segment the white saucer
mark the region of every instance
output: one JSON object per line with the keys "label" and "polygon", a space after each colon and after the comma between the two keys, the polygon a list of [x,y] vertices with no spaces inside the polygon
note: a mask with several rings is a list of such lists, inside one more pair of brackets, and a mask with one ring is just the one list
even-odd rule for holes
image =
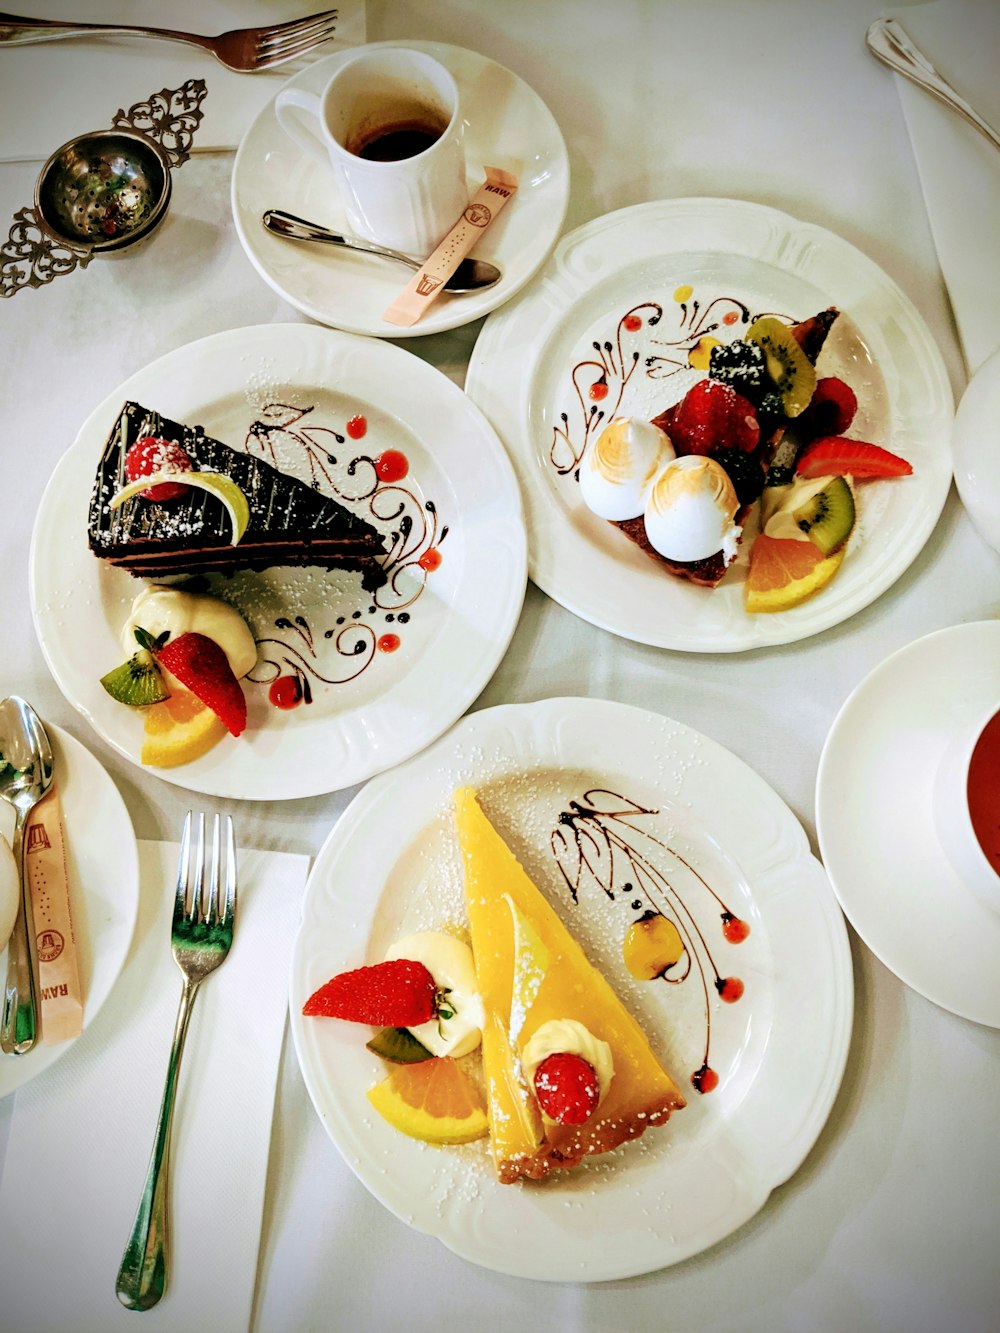
{"label": "white saucer", "polygon": [[955,730],[1000,695],[1000,621],[982,621],[951,627],[911,643],[885,660],[853,691],[835,720],[822,754],[817,780],[816,819],[822,858],[846,916],[873,953],[908,986],[952,1013],[994,1027],[1000,1027],[1000,915],[983,905],[959,882],[935,834],[931,797],[936,768]]}
{"label": "white saucer", "polygon": [[[541,266],[561,231],[568,203],[569,167],[565,141],[551,113],[535,92],[512,72],[476,52],[440,43],[409,41],[372,44],[376,47],[406,46],[432,55],[450,70],[459,88],[465,119],[465,141],[470,193],[481,185],[486,165],[510,170],[519,180],[519,192],[476,247],[474,256],[496,263],[505,275],[492,289],[439,299],[415,327],[404,329],[384,323],[382,314],[411,276],[401,265],[327,247],[288,242],[264,230],[260,217],[267,208],[283,209],[338,231],[347,225],[332,175],[317,160],[302,152],[279,126],[272,101],[250,126],[237,152],[232,179],[232,204],[237,234],[251,262],[267,283],[295,307],[318,321],[350,332],[394,337],[419,336],[455,328],[491,312],[519,291]],[[311,64],[285,85],[319,93],[337,68],[357,53],[350,49]]]}
{"label": "white saucer", "polygon": [[974,525],[988,545],[1000,553],[1000,452],[996,447],[996,424],[1000,416],[1000,348],[976,372],[966,389],[956,414],[953,430],[954,472],[956,487]]}

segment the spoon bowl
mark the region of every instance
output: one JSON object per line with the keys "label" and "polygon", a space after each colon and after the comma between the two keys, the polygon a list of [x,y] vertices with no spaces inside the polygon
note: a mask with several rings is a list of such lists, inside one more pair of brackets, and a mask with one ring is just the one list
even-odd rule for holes
{"label": "spoon bowl", "polygon": [[20,878],[20,904],[8,947],[8,968],[4,993],[0,1045],[4,1053],[22,1055],[34,1046],[37,1036],[35,965],[32,949],[34,931],[24,865],[23,832],[29,813],[52,785],[53,759],[51,746],[43,725],[32,707],[16,695],[0,700],[0,797],[14,808],[16,817],[12,849]]}

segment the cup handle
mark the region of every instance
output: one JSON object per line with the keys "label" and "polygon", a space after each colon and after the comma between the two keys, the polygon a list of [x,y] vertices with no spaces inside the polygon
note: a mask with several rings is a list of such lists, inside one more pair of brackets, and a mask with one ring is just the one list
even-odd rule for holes
{"label": "cup handle", "polygon": [[275,111],[280,126],[301,149],[322,161],[328,161],[327,151],[318,134],[304,125],[296,109],[306,112],[317,125],[321,122],[321,99],[315,95],[296,88],[286,88],[278,92],[275,103]]}

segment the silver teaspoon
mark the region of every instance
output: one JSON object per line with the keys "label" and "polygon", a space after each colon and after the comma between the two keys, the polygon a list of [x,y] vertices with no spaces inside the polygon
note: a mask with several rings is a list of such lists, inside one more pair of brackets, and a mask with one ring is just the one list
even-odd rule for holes
{"label": "silver teaspoon", "polygon": [[[338,233],[280,210],[268,209],[262,216],[262,223],[268,230],[287,239],[318,242],[339,246],[395,260],[417,271],[423,262],[406,254],[348,235]],[[453,274],[442,286],[445,291],[456,294],[486,289],[496,284],[502,277],[501,271],[494,265],[482,260],[466,258],[461,261]]]}
{"label": "silver teaspoon", "polygon": [[53,760],[50,744],[42,723],[30,705],[16,695],[0,700],[0,797],[14,807],[16,818],[12,849],[21,880],[20,905],[9,945],[7,974],[4,995],[0,1047],[5,1053],[23,1055],[34,1046],[37,1036],[36,988],[32,947],[33,925],[24,858],[23,834],[28,815],[52,784]]}

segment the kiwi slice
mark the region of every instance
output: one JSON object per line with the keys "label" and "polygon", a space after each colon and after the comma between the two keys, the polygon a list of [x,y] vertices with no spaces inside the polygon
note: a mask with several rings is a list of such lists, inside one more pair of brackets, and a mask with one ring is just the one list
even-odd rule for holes
{"label": "kiwi slice", "polygon": [[789,327],[773,316],[762,316],[751,325],[746,334],[746,340],[759,346],[765,354],[765,371],[780,395],[785,416],[792,418],[799,416],[809,404],[815,390],[817,377],[815,369]]}
{"label": "kiwi slice", "polygon": [[855,504],[850,486],[843,476],[834,476],[802,505],[793,511],[793,517],[797,525],[824,555],[831,555],[847,541],[855,523]]}
{"label": "kiwi slice", "polygon": [[380,1057],[390,1062],[403,1064],[421,1062],[434,1057],[431,1052],[406,1028],[381,1028],[366,1044],[367,1048]]}
{"label": "kiwi slice", "polygon": [[169,692],[150,652],[144,648],[139,648],[127,661],[101,677],[101,684],[110,695],[119,702],[131,706],[139,707],[151,705],[168,698]]}

